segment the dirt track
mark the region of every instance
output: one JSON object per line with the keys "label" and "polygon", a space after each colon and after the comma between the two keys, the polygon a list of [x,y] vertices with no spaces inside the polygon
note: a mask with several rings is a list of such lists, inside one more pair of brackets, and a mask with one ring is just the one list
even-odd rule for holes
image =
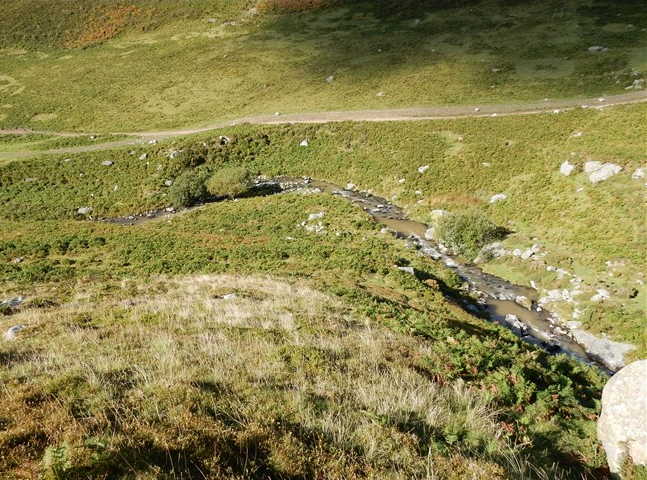
{"label": "dirt track", "polygon": [[[541,102],[497,105],[485,105],[423,107],[383,110],[338,111],[311,113],[296,113],[281,115],[250,116],[197,128],[152,132],[112,132],[138,138],[42,151],[25,151],[0,153],[0,160],[28,157],[41,154],[72,153],[104,150],[123,146],[144,144],[148,142],[215,130],[242,123],[257,124],[322,123],[344,121],[406,121],[503,116],[514,115],[527,115],[547,112],[568,110],[579,107],[602,108],[608,106],[643,102],[647,101],[647,92],[641,90],[629,93],[599,98],[555,100],[550,99]],[[50,134],[64,136],[78,136],[80,133],[72,133],[24,130],[0,130],[0,134]]]}

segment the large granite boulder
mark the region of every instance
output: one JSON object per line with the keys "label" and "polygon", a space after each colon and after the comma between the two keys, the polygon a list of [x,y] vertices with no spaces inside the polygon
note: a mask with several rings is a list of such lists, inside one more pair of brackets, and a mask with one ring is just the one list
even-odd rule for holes
{"label": "large granite boulder", "polygon": [[625,367],[616,373],[607,383],[604,388],[602,398],[602,411],[597,428],[598,437],[605,449],[610,470],[616,475],[620,473],[623,463],[629,459],[636,465],[647,465],[647,360],[639,360]]}

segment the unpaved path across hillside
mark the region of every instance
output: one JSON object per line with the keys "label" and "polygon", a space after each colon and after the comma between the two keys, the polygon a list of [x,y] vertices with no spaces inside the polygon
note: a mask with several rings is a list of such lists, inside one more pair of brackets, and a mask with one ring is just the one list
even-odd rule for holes
{"label": "unpaved path across hillside", "polygon": [[[112,134],[123,134],[133,138],[118,141],[41,151],[25,151],[0,153],[0,160],[4,160],[46,154],[57,154],[99,151],[129,145],[139,145],[160,140],[216,130],[239,124],[264,124],[319,123],[346,121],[406,121],[524,115],[570,110],[578,107],[595,108],[603,108],[609,106],[643,102],[647,101],[647,91],[635,91],[634,92],[604,97],[581,99],[548,99],[538,102],[514,104],[422,107],[382,110],[335,111],[329,112],[278,114],[262,116],[250,116],[197,128],[150,132],[112,132]],[[79,133],[70,133],[21,129],[0,130],[0,134],[46,134],[70,137],[79,135]]]}

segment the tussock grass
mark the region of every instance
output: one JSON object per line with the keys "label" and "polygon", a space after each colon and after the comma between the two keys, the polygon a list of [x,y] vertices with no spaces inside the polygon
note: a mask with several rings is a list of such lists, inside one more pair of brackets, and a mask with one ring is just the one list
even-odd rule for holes
{"label": "tussock grass", "polygon": [[[267,277],[200,276],[172,278],[154,277],[149,282],[127,281],[100,302],[86,286],[72,302],[44,311],[25,310],[9,319],[28,325],[16,343],[2,345],[4,398],[0,406],[3,430],[0,436],[0,471],[10,476],[43,459],[37,471],[54,477],[64,474],[66,478],[262,478],[314,478],[337,476],[348,478],[436,478],[458,479],[537,478],[523,452],[512,444],[489,395],[460,381],[449,388],[435,384],[414,366],[416,357],[430,353],[433,342],[396,333],[352,311],[346,303],[303,284],[290,284]],[[235,291],[236,298],[222,299],[223,293]],[[0,329],[10,324],[8,318],[1,318]],[[553,478],[566,478],[552,468]]]}

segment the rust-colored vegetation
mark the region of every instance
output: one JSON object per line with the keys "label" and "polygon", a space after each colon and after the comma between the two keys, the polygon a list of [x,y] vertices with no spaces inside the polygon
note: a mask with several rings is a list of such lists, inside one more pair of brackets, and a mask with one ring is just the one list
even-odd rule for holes
{"label": "rust-colored vegetation", "polygon": [[146,15],[150,15],[150,12],[145,12],[139,7],[133,5],[129,5],[124,2],[120,2],[115,4],[107,6],[97,6],[93,8],[82,29],[79,33],[68,32],[68,39],[65,43],[65,48],[84,48],[100,44],[122,33],[128,25]]}

